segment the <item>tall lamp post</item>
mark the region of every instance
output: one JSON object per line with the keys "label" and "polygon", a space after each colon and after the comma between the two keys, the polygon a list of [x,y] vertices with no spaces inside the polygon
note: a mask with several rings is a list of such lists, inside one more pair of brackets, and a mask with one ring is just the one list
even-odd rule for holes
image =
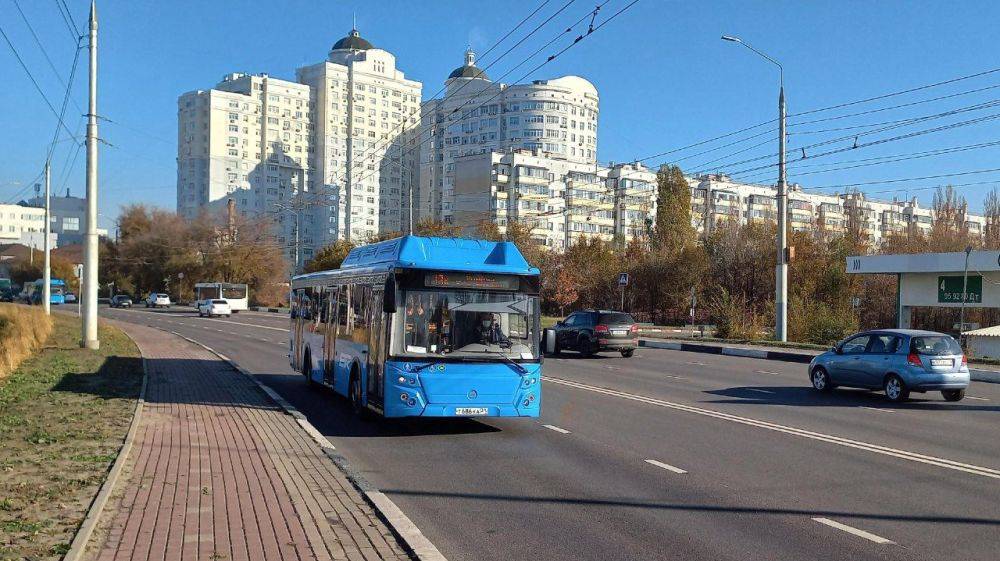
{"label": "tall lamp post", "polygon": [[965,307],[968,296],[967,287],[969,258],[973,249],[971,245],[966,247],[965,252],[965,260],[963,278],[963,286],[961,306],[960,311],[959,334],[959,342],[964,345],[963,339],[965,326],[964,318],[965,316]]}
{"label": "tall lamp post", "polygon": [[787,340],[787,290],[788,268],[787,221],[786,207],[787,203],[786,164],[785,156],[786,130],[786,108],[783,84],[783,67],[779,62],[748,44],[738,37],[723,35],[723,40],[741,44],[766,60],[777,66],[779,70],[779,97],[778,101],[779,117],[779,140],[777,202],[778,223],[777,246],[776,280],[775,321],[775,339],[783,342]]}

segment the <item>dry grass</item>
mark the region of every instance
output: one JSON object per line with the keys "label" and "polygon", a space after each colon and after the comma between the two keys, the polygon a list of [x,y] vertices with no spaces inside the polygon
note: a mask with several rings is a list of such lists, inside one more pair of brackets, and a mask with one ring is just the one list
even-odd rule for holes
{"label": "dry grass", "polygon": [[142,367],[136,347],[119,329],[102,323],[99,327],[101,349],[96,351],[79,348],[79,319],[67,314],[53,314],[51,335],[45,345],[0,382],[0,560],[29,559],[58,559],[64,555],[92,500],[106,476],[127,432],[142,381]]}
{"label": "dry grass", "polygon": [[42,307],[31,307],[14,304],[0,304],[0,378],[5,377],[15,370],[22,361],[31,356],[43,346],[52,330],[52,319],[45,315]]}

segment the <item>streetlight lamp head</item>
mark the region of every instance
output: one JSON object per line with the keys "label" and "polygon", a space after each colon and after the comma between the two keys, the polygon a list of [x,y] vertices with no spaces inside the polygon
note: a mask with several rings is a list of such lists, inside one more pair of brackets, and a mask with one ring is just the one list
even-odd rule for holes
{"label": "streetlight lamp head", "polygon": [[723,40],[733,42],[742,43],[741,39],[734,36],[724,35],[720,38]]}

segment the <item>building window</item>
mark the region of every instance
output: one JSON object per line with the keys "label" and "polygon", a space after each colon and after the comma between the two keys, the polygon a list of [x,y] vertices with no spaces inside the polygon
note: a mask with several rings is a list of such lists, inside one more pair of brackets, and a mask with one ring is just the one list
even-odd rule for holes
{"label": "building window", "polygon": [[79,217],[63,217],[63,225],[62,227],[63,231],[79,231],[79,224],[80,220]]}

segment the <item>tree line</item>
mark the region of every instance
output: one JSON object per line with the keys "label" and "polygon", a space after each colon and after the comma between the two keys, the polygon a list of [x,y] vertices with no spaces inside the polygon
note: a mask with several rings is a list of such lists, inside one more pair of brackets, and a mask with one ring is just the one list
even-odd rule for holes
{"label": "tree line", "polygon": [[[629,239],[603,240],[597,237],[581,237],[563,252],[551,252],[532,239],[532,224],[525,222],[508,223],[503,233],[493,222],[481,222],[473,235],[483,239],[512,241],[542,273],[542,307],[545,314],[561,316],[580,308],[622,308],[618,274],[629,273],[630,281],[624,292],[624,309],[646,323],[681,325],[691,321],[714,324],[719,337],[741,339],[767,339],[773,334],[777,224],[766,221],[742,223],[735,217],[716,222],[707,234],[699,234],[692,225],[690,187],[679,167],[663,167],[657,176],[657,212],[641,233]],[[984,235],[970,232],[966,223],[967,203],[952,186],[937,190],[932,205],[935,220],[926,233],[911,222],[902,231],[884,235],[877,246],[850,207],[843,232],[826,227],[822,222],[789,234],[789,245],[795,249],[789,267],[788,339],[825,345],[858,330],[895,325],[896,278],[889,275],[848,275],[845,268],[848,255],[960,251],[966,247],[1000,249],[1000,198],[995,191],[986,198],[986,227]],[[913,325],[948,332],[958,317],[952,309],[929,308],[914,310]],[[321,250],[306,270],[335,269],[354,245],[342,240]],[[414,230],[419,235],[457,235],[457,228],[427,221]],[[967,310],[967,319],[993,325],[1000,319],[993,310]]]}

